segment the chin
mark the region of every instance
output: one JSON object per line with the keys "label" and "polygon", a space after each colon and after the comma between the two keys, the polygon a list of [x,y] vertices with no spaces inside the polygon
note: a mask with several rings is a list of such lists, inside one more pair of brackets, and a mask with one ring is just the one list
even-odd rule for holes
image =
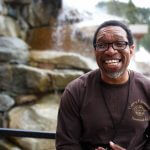
{"label": "chin", "polygon": [[124,72],[125,71],[121,71],[117,72],[107,73],[107,76],[112,79],[116,79],[120,77]]}

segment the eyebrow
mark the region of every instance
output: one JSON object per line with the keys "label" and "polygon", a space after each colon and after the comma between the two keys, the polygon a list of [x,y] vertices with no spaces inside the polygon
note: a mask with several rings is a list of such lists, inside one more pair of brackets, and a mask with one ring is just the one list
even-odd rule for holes
{"label": "eyebrow", "polygon": [[[116,38],[115,41],[120,41],[118,40],[122,41],[123,40],[124,41],[128,39],[126,39],[122,36],[117,35],[113,35],[113,39],[115,37]],[[101,42],[105,41],[104,42],[109,40],[105,39],[105,36],[98,36],[96,41],[103,41]],[[126,38],[127,38],[127,37],[126,36]]]}

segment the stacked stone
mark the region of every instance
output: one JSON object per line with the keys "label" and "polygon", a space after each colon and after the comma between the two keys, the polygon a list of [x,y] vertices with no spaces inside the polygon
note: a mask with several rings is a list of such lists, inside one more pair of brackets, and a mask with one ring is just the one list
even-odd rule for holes
{"label": "stacked stone", "polygon": [[[61,6],[61,0],[43,0],[45,1],[39,0],[1,0],[0,3],[0,127],[44,131],[49,131],[56,132],[57,113],[61,95],[67,84],[74,79],[95,68],[95,64],[88,59],[78,54],[72,53],[60,52],[52,50],[38,51],[25,42],[28,34],[32,29],[49,25],[49,27],[52,20],[51,17],[56,17]],[[7,150],[36,150],[55,149],[55,145],[53,140],[21,138],[10,137],[4,139],[3,136],[0,142],[0,149]]]}
{"label": "stacked stone", "polygon": [[[78,54],[62,52],[52,51],[29,51],[28,46],[25,42],[20,39],[12,37],[0,37],[0,89],[0,95],[1,127],[17,128],[29,130],[40,130],[51,131],[55,132],[58,107],[61,94],[68,83],[74,79],[80,76],[86,72],[93,69],[93,63],[88,59],[83,57]],[[44,140],[15,138],[11,138],[11,141],[15,142],[18,145],[28,150],[37,150],[48,149],[53,146],[54,149],[54,142],[53,144],[48,140]]]}

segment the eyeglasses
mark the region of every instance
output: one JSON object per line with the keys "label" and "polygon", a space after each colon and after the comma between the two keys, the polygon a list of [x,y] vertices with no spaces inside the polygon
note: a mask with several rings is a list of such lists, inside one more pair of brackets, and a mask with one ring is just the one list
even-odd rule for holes
{"label": "eyeglasses", "polygon": [[104,51],[109,50],[107,49],[111,46],[109,45],[112,45],[112,48],[115,50],[122,50],[126,49],[126,48],[128,44],[128,42],[124,41],[116,41],[118,42],[109,43],[105,43],[101,42],[94,45],[96,50],[99,51]]}

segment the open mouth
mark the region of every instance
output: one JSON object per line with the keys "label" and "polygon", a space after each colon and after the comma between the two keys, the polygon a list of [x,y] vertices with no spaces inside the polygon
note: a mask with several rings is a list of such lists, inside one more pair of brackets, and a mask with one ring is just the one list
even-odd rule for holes
{"label": "open mouth", "polygon": [[115,71],[121,68],[122,64],[122,59],[117,59],[119,58],[115,59],[108,59],[103,61],[104,68],[107,70]]}
{"label": "open mouth", "polygon": [[121,59],[113,59],[111,60],[105,60],[104,63],[110,65],[116,65],[121,62]]}

